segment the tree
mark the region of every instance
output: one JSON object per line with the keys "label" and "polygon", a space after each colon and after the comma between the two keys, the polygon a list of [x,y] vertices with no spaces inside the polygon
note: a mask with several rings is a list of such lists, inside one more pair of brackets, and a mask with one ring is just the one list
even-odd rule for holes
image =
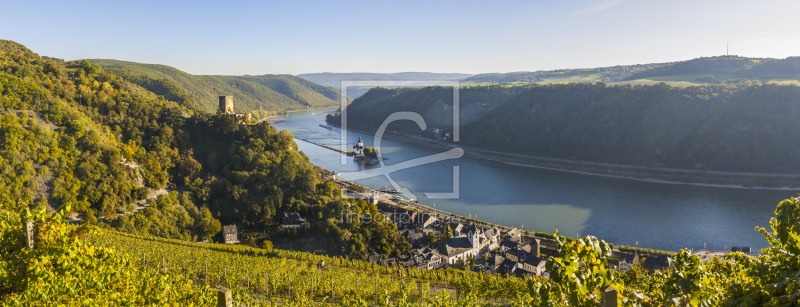
{"label": "tree", "polygon": [[187,184],[191,182],[196,178],[201,175],[202,171],[202,165],[197,161],[193,157],[193,150],[190,148],[181,158],[180,168],[179,173],[179,181],[183,183],[183,184]]}
{"label": "tree", "polygon": [[199,237],[211,241],[216,234],[220,232],[222,228],[219,220],[215,219],[212,215],[208,208],[204,207],[201,211],[201,217],[198,219],[196,221],[195,227]]}
{"label": "tree", "polygon": [[431,246],[437,243],[437,239],[435,234],[432,232],[427,235],[427,241],[426,239],[427,244]]}
{"label": "tree", "polygon": [[375,148],[371,147],[367,147],[365,148],[364,149],[364,155],[368,157],[375,158],[377,158],[377,152]]}
{"label": "tree", "polygon": [[453,232],[449,224],[447,224],[444,233],[444,239],[448,239],[453,237]]}
{"label": "tree", "polygon": [[264,240],[263,244],[262,242],[262,247],[267,250],[272,250],[273,248],[273,243],[269,240]]}
{"label": "tree", "polygon": [[209,154],[206,160],[209,172],[216,172],[218,169],[217,159],[216,154],[212,152],[212,153]]}

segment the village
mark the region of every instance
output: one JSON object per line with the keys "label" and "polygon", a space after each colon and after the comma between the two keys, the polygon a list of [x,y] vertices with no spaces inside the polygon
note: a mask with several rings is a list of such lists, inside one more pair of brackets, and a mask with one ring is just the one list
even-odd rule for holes
{"label": "village", "polygon": [[[382,266],[426,270],[433,270],[450,268],[527,278],[535,277],[550,278],[545,266],[548,256],[559,257],[557,243],[552,237],[538,236],[528,230],[485,223],[427,207],[394,194],[393,190],[380,188],[371,189],[343,180],[333,172],[322,175],[341,189],[343,197],[356,201],[364,201],[376,205],[380,216],[341,216],[342,222],[359,217],[362,222],[392,223],[397,232],[413,247],[409,254],[398,257],[389,257],[375,253],[368,255],[365,260]],[[637,265],[651,272],[669,267],[672,260],[666,256],[624,252],[614,247],[609,260],[609,268],[624,272]],[[292,232],[310,231],[311,227],[305,218],[296,212],[286,212],[281,218],[280,230]],[[240,244],[236,225],[223,226],[221,242],[229,244]],[[324,250],[306,250],[310,252],[331,254]],[[287,247],[300,245],[301,242],[291,242]],[[705,262],[711,257],[703,257]]]}

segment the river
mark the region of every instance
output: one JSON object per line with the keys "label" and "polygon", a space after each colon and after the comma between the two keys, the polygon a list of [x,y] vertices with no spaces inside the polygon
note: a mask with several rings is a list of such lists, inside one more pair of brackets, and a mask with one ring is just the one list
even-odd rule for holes
{"label": "river", "polygon": [[[442,210],[497,224],[553,233],[556,228],[560,234],[572,237],[590,235],[617,244],[669,250],[684,248],[701,249],[705,244],[709,250],[720,250],[734,246],[750,246],[755,250],[768,246],[767,241],[755,229],[756,225],[769,228],[769,219],[779,201],[797,195],[796,191],[741,189],[654,183],[508,165],[503,163],[463,157],[392,172],[392,177],[400,186],[410,189],[420,203]],[[274,125],[277,129],[288,129],[295,137],[338,147],[341,130],[337,127],[323,128],[326,109],[290,113],[287,119]],[[340,153],[296,139],[299,149],[305,153],[313,164],[338,172],[353,172],[378,167],[355,163],[350,159],[346,166],[340,165]],[[381,151],[387,166],[441,152],[427,147],[384,138]],[[460,172],[460,191],[458,199],[427,199],[425,192],[447,193],[453,191],[453,165],[458,165]],[[373,146],[373,135],[349,130],[347,143],[352,145],[361,137],[366,146]],[[368,187],[392,187],[383,176],[356,181]]]}

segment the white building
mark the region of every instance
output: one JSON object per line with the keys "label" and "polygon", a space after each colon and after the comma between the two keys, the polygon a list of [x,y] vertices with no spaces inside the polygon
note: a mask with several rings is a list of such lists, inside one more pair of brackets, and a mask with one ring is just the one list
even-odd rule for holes
{"label": "white building", "polygon": [[480,233],[471,231],[466,234],[446,239],[438,245],[438,253],[442,256],[444,263],[451,264],[457,264],[460,259],[466,262],[471,258],[478,257],[479,253],[480,237],[479,239]]}
{"label": "white building", "polygon": [[353,146],[354,154],[359,155],[363,155],[363,150],[365,147],[363,142],[361,138],[359,138],[358,142]]}

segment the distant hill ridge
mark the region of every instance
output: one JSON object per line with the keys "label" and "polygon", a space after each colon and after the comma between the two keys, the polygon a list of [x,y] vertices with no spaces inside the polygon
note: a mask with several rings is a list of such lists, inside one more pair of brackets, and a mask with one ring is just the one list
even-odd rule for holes
{"label": "distant hill ridge", "polygon": [[235,110],[239,112],[250,112],[256,110],[276,111],[323,107],[338,105],[340,91],[291,75],[230,76],[208,75],[193,75],[169,66],[156,64],[146,64],[116,60],[102,59],[88,59],[91,63],[102,66],[106,71],[111,72],[166,98],[179,102],[192,100],[210,112],[217,109],[218,96],[225,95],[234,96]]}
{"label": "distant hill ridge", "polygon": [[697,74],[717,75],[716,81],[722,81],[722,79],[743,78],[765,81],[778,78],[795,78],[800,77],[800,57],[788,57],[784,59],[762,58],[750,58],[738,56],[716,56],[714,57],[705,57],[684,61],[674,63],[637,72],[625,78],[625,80],[631,80],[663,76]]}
{"label": "distant hill ridge", "polygon": [[399,80],[403,81],[412,80],[460,80],[474,75],[475,74],[453,73],[412,72],[384,73],[337,73],[326,72],[322,73],[317,73],[299,74],[297,76],[322,85],[333,87],[339,87],[342,80]]}
{"label": "distant hill ridge", "polygon": [[[301,74],[297,76],[319,84],[339,89],[342,81],[429,81],[452,80],[461,80],[473,76],[473,74],[455,73],[410,72],[388,73],[336,73],[327,72],[323,73],[315,73]],[[370,88],[348,88],[348,95],[353,98],[357,98],[365,94]]]}

